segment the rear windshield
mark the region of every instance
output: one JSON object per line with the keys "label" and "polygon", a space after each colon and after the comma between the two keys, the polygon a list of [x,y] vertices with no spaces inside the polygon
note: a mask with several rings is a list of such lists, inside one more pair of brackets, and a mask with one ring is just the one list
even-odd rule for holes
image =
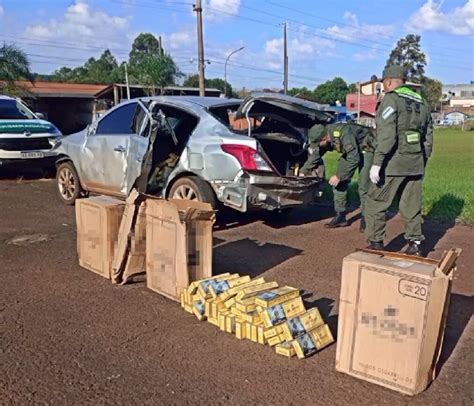
{"label": "rear windshield", "polygon": [[4,99],[0,99],[0,119],[11,119],[15,120],[16,119],[20,120],[25,119],[36,119],[33,113],[25,106],[16,100]]}
{"label": "rear windshield", "polygon": [[[232,105],[229,105],[213,107],[209,108],[209,112],[222,123],[227,126],[231,130],[239,133],[243,132],[247,132],[248,128],[248,122],[246,118],[242,118],[238,119],[235,118],[236,113],[240,106],[240,104],[236,104]],[[253,129],[259,128],[260,122],[257,118],[251,117],[249,118],[251,127]]]}

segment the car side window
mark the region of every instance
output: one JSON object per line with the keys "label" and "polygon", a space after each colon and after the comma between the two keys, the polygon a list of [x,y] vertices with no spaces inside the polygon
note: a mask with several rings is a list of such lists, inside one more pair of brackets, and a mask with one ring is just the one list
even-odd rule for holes
{"label": "car side window", "polygon": [[133,134],[134,132],[133,124],[134,120],[135,112],[137,108],[137,103],[135,102],[133,103],[129,103],[119,108],[108,114],[99,121],[96,131],[96,135],[114,135]]}

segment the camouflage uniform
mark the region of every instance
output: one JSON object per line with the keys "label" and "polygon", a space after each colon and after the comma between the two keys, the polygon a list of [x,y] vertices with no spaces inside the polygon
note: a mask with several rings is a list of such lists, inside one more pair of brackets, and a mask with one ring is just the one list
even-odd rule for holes
{"label": "camouflage uniform", "polygon": [[[398,192],[401,193],[399,206],[400,214],[406,223],[405,238],[409,241],[418,244],[424,239],[421,226],[422,220],[421,212],[422,206],[422,180],[425,170],[426,161],[431,155],[433,143],[433,134],[432,121],[429,107],[419,94],[405,84],[390,92],[386,93],[377,110],[376,117],[376,125],[377,139],[373,162],[374,166],[380,167],[380,181],[376,184],[370,184],[366,206],[366,219],[367,225],[366,234],[372,246],[382,246],[386,233],[386,213]],[[385,69],[397,68],[401,67],[391,67]]]}

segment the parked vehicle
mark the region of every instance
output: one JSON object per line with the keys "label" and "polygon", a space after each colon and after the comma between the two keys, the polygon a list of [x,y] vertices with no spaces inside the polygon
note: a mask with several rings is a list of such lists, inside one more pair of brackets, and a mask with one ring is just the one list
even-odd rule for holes
{"label": "parked vehicle", "polygon": [[62,136],[61,132],[51,123],[43,119],[39,113],[34,113],[18,99],[12,97],[0,95],[0,166],[13,163],[35,163],[45,166],[48,164],[54,167],[54,164],[57,158],[57,152],[52,150],[53,146]]}
{"label": "parked vehicle", "polygon": [[316,123],[329,122],[333,117],[332,112],[315,103],[279,94],[255,94],[244,100],[188,96],[156,97],[130,100],[118,105],[86,129],[63,139],[54,149],[59,155],[57,175],[57,185],[60,198],[67,204],[73,204],[76,199],[90,192],[94,192],[125,197],[135,185],[142,191],[165,197],[195,199],[211,203],[216,208],[219,202],[242,212],[256,208],[272,210],[290,207],[313,201],[321,193],[322,179],[315,177],[299,177],[295,175],[307,157],[307,139],[303,131]]}

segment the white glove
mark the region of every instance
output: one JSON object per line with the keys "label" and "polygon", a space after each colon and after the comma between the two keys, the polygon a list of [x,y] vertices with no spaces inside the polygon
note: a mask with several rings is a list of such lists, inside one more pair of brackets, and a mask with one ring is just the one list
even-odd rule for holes
{"label": "white glove", "polygon": [[373,184],[377,184],[380,180],[380,173],[381,167],[379,166],[373,165],[370,170],[370,179]]}

